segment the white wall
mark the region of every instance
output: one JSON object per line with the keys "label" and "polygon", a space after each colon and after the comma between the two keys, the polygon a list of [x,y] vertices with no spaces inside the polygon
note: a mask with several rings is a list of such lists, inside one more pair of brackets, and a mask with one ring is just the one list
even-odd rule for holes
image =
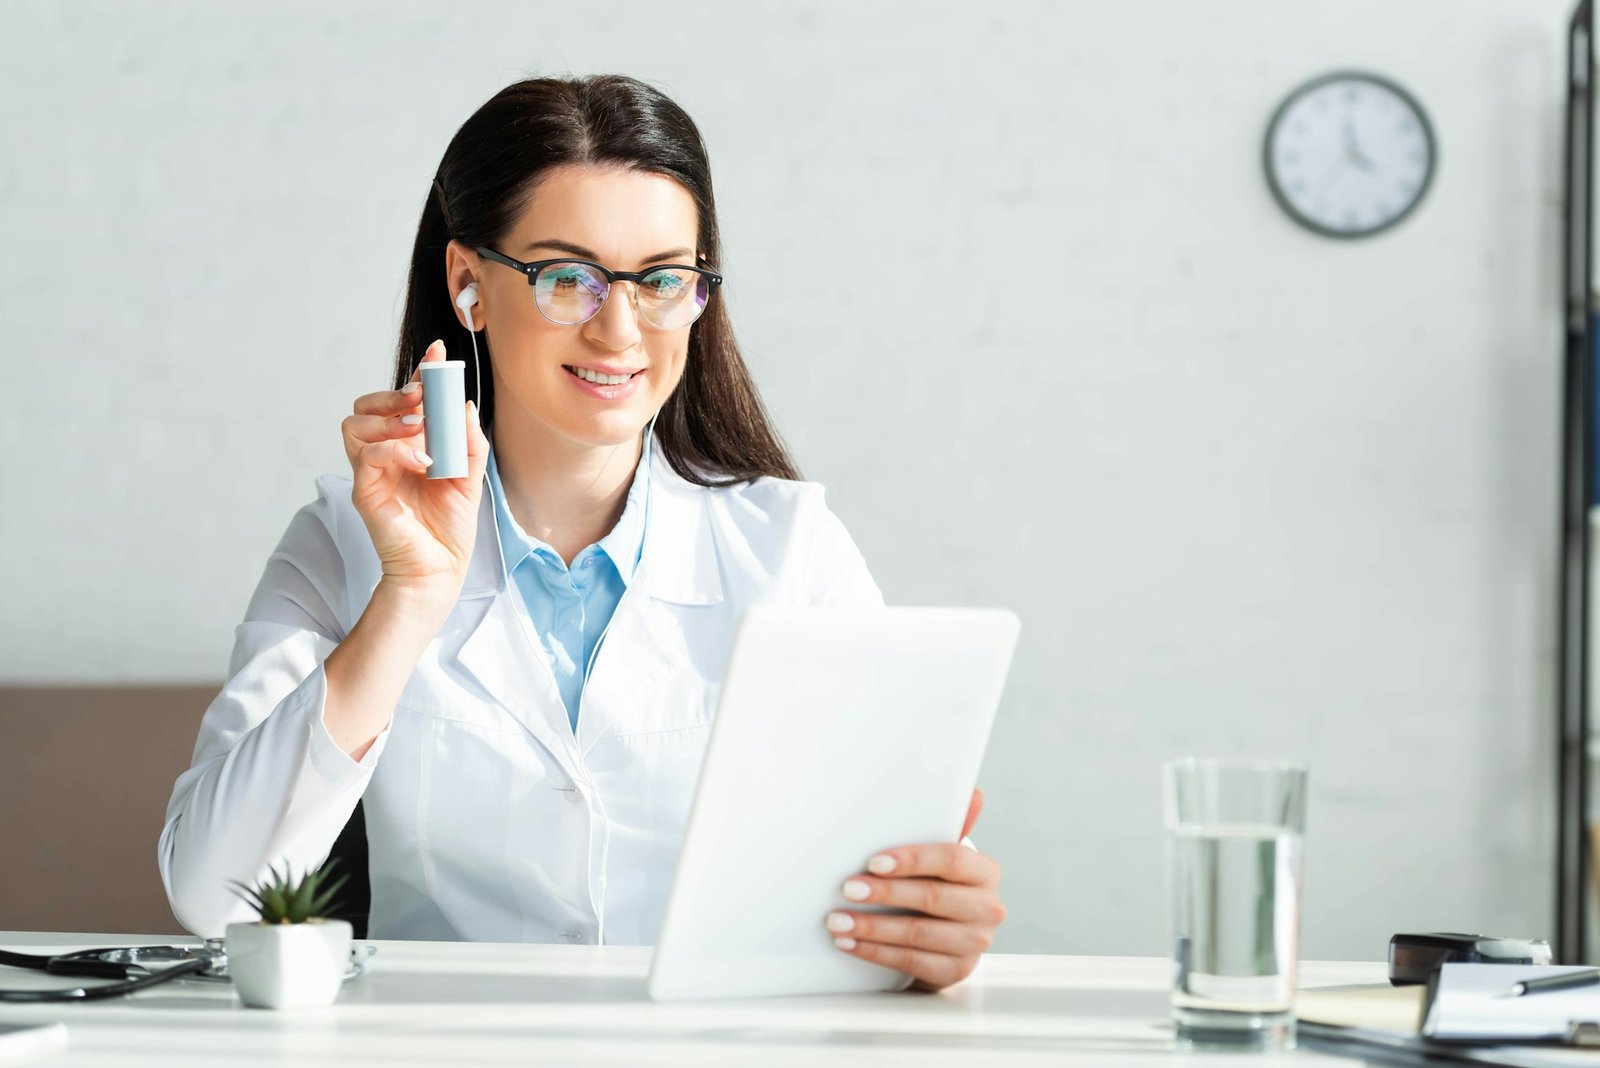
{"label": "white wall", "polygon": [[[414,227],[440,153],[459,122],[502,85],[531,73],[625,71],[658,83],[697,117],[711,147],[728,246],[726,294],[758,380],[807,476],[823,481],[894,603],[1005,604],[1024,617],[1024,636],[983,777],[990,802],[975,835],[1005,866],[1012,913],[997,949],[1119,953],[1162,952],[1158,760],[1194,751],[1307,757],[1313,766],[1304,951],[1311,957],[1375,958],[1399,928],[1551,934],[1558,261],[1565,0],[1344,0],[1082,3],[677,6],[671,19],[616,5],[590,8],[586,27],[535,4],[278,3],[244,14],[202,3],[7,5],[0,13],[0,299],[9,402],[0,407],[0,681],[221,680],[235,625],[268,553],[319,472],[344,469],[338,423],[355,395],[384,385]],[[1301,79],[1344,65],[1391,74],[1427,105],[1440,137],[1442,168],[1421,211],[1389,236],[1342,244],[1301,233],[1272,204],[1259,171],[1260,137],[1273,106]],[[822,261],[865,283],[842,293]]]}

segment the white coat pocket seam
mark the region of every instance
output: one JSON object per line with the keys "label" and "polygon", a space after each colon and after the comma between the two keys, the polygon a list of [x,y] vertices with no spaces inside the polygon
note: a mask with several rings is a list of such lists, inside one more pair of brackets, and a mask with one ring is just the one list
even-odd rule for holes
{"label": "white coat pocket seam", "polygon": [[[500,716],[480,718],[473,718],[413,701],[401,700],[396,703],[396,708],[403,708],[435,720],[461,724],[479,729],[504,733],[520,733],[523,729],[522,725],[506,710],[497,706],[492,706],[499,711]],[[505,723],[491,721],[504,716]]]}
{"label": "white coat pocket seam", "polygon": [[656,736],[660,736],[694,730],[703,730],[712,726],[712,721],[708,720],[702,723],[653,730],[635,731],[616,733],[606,733],[595,739],[595,743],[605,740],[620,740]]}

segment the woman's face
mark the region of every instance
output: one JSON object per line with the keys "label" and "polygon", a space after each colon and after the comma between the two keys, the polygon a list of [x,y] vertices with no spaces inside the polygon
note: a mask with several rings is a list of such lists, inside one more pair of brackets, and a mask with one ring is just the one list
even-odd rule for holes
{"label": "woman's face", "polygon": [[[522,420],[538,437],[550,433],[578,445],[611,446],[635,439],[676,388],[684,370],[690,327],[662,330],[641,319],[636,311],[634,282],[615,282],[605,303],[591,319],[578,325],[560,325],[544,317],[535,305],[533,290],[524,274],[483,258],[452,241],[449,270],[452,298],[469,280],[478,282],[479,304],[473,308],[476,324],[486,328],[493,352],[494,422],[501,431]],[[664,263],[695,264],[699,216],[691,194],[674,180],[660,175],[594,165],[565,165],[546,172],[514,226],[495,250],[525,263],[568,256],[596,261],[613,271],[633,272]],[[633,374],[621,385],[594,385],[574,373],[585,369],[602,374]]]}

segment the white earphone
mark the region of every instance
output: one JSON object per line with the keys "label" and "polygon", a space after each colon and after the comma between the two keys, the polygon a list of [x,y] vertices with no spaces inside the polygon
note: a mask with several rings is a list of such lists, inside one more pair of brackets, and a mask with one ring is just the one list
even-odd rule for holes
{"label": "white earphone", "polygon": [[467,313],[469,329],[476,330],[469,307],[477,302],[477,288],[475,283],[469,283],[460,292],[455,300],[455,305]]}
{"label": "white earphone", "polygon": [[476,346],[476,328],[471,308],[477,303],[477,285],[471,282],[462,289],[455,299],[454,304],[465,313],[474,355],[474,369],[476,386],[475,403],[480,413],[482,405],[481,374],[480,363]]}

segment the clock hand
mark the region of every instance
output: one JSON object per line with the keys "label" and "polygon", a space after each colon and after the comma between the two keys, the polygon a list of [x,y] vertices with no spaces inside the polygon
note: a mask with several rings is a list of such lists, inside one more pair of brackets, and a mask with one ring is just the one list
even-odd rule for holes
{"label": "clock hand", "polygon": [[1358,145],[1352,143],[1351,150],[1352,152],[1351,161],[1357,168],[1363,171],[1369,172],[1373,170],[1375,165],[1373,160],[1361,151]]}
{"label": "clock hand", "polygon": [[1373,161],[1361,151],[1357,138],[1353,122],[1347,118],[1343,125],[1343,131],[1346,159],[1360,170],[1370,172],[1374,166]]}

